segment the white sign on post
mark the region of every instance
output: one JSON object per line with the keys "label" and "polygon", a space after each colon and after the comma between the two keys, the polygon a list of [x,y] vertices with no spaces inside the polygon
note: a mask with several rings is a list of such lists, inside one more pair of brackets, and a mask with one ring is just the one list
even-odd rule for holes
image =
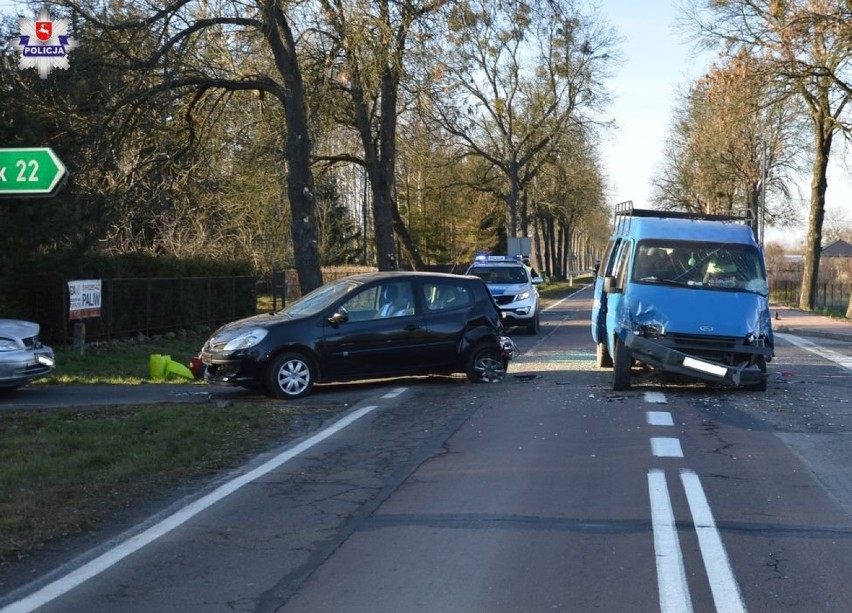
{"label": "white sign on post", "polygon": [[68,282],[69,298],[69,320],[78,319],[83,319],[93,317],[99,317],[101,312],[101,279],[95,280],[77,280]]}

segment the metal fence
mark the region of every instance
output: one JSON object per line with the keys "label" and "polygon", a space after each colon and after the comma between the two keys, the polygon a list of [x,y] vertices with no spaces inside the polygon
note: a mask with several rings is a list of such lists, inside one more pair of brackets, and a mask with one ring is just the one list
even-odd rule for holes
{"label": "metal fence", "polygon": [[[817,290],[814,300],[814,309],[819,310],[846,311],[852,291],[852,283],[826,282],[819,282],[817,286]],[[801,292],[801,280],[777,279],[770,277],[770,295],[773,303],[798,306]]]}
{"label": "metal fence", "polygon": [[[85,319],[87,341],[105,340],[140,334],[150,335],[201,326],[215,327],[219,324],[256,313],[257,298],[255,277],[249,276],[229,277],[137,278],[102,279],[100,317]],[[68,344],[72,341],[74,321],[69,319],[68,307],[69,303],[67,280],[52,279],[40,286],[33,318],[40,323],[42,339],[53,344]]]}

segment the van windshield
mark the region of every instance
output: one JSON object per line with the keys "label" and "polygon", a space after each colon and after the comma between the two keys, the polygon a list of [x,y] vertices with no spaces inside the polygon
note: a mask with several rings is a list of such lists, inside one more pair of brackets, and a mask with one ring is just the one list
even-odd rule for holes
{"label": "van windshield", "polygon": [[654,240],[640,241],[635,252],[632,266],[631,281],[652,284],[681,285],[699,289],[746,291],[768,296],[768,287],[764,266],[759,250],[752,245],[725,243]]}

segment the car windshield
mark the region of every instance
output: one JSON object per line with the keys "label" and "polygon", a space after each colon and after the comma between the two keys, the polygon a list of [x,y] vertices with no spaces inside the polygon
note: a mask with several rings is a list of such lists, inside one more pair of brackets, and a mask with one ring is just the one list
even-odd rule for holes
{"label": "car windshield", "polygon": [[768,285],[759,250],[752,245],[723,243],[652,240],[639,242],[632,271],[632,281],[653,284],[680,285],[701,289],[723,289],[751,292],[768,295]]}
{"label": "car windshield", "polygon": [[329,283],[318,288],[305,295],[287,307],[282,310],[282,312],[293,317],[301,317],[317,313],[328,307],[336,301],[349,293],[360,285],[360,284],[350,279],[345,279]]}
{"label": "car windshield", "polygon": [[525,269],[519,266],[477,266],[470,269],[468,273],[470,275],[477,276],[487,283],[502,284],[513,284],[526,283],[528,280]]}

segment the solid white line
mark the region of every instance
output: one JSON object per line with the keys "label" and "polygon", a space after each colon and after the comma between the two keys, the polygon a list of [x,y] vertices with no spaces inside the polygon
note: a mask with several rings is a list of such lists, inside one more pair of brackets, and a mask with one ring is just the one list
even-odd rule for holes
{"label": "solid white line", "polygon": [[668,437],[653,437],[650,439],[653,455],[657,457],[684,457],[679,439]]}
{"label": "solid white line", "polygon": [[663,470],[651,470],[648,474],[648,481],[659,596],[661,613],[689,613],[693,610],[678,536],[665,476]]}
{"label": "solid white line", "polygon": [[404,387],[396,388],[385,394],[380,398],[387,399],[391,399],[397,397],[403,393],[408,389]]}
{"label": "solid white line", "polygon": [[727,613],[746,613],[746,608],[729,560],[704,492],[697,474],[689,470],[682,470],[681,477],[697,534],[701,552],[717,611]]}
{"label": "solid white line", "polygon": [[367,406],[353,412],[299,444],[273,458],[260,466],[222,485],[210,493],[184,507],[150,528],[124,542],[59,579],[47,585],[30,595],[3,608],[0,613],[22,613],[32,611],[69,591],[111,567],[123,559],[183,524],[196,515],[242,487],[276,469],[295,457],[348,426],[377,408],[377,406]]}
{"label": "solid white line", "polygon": [[646,419],[648,424],[654,426],[673,426],[674,424],[671,413],[663,411],[648,411],[646,414]]}
{"label": "solid white line", "polygon": [[848,357],[840,353],[816,344],[806,339],[797,336],[784,333],[776,333],[776,336],[790,343],[826,359],[834,362],[846,369],[852,370],[852,357]]}
{"label": "solid white line", "polygon": [[644,402],[651,404],[667,404],[668,402],[666,397],[664,393],[660,392],[644,392]]}

